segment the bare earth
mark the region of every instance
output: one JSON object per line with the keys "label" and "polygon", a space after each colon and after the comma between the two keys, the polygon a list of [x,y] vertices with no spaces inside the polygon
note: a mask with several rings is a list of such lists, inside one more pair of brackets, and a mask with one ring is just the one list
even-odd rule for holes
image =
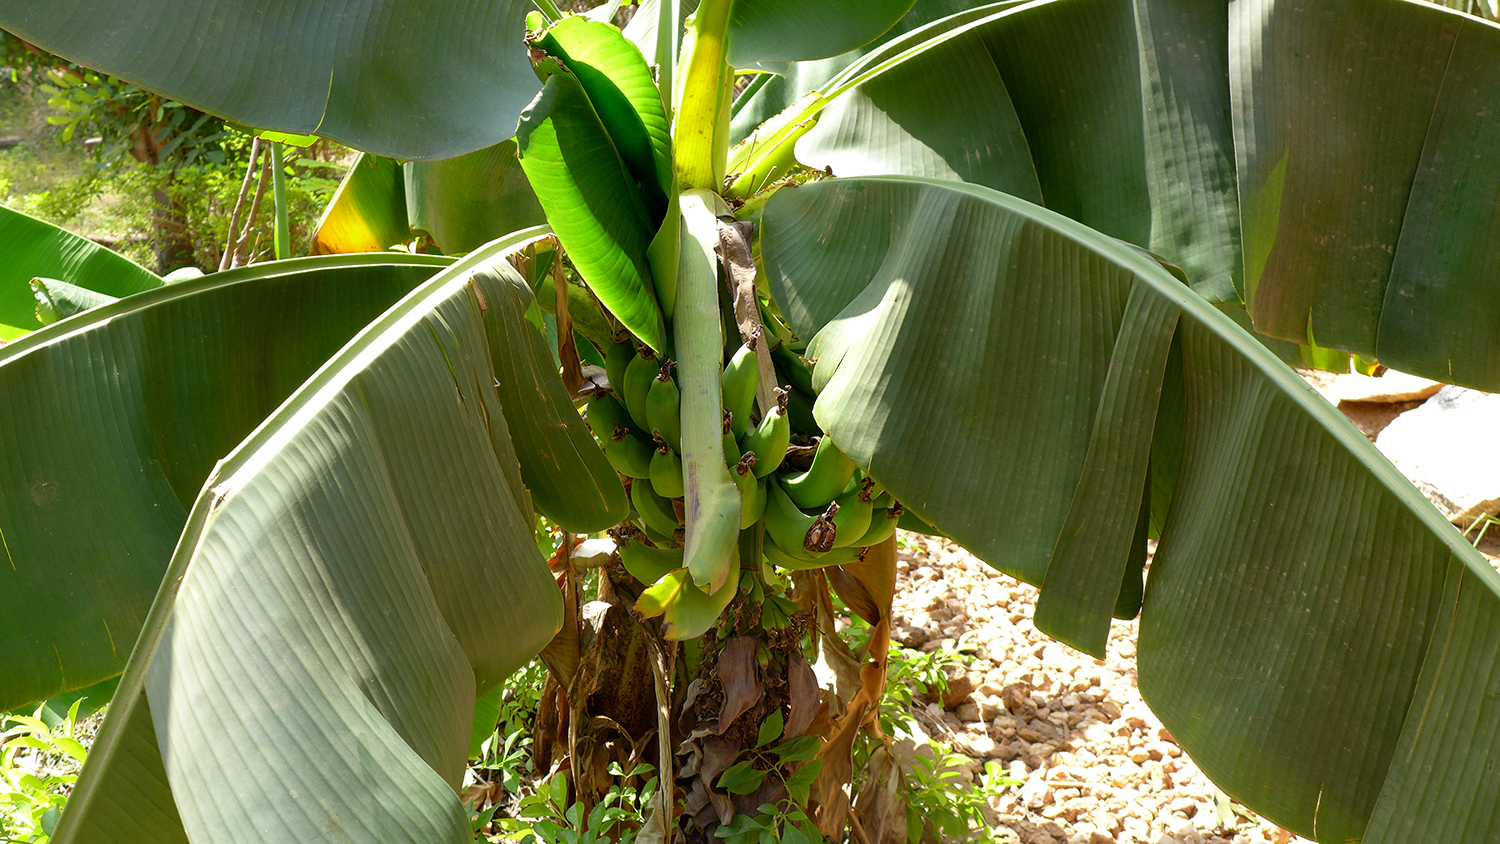
{"label": "bare earth", "polygon": [[1144,703],[1137,688],[1135,664],[1136,622],[1115,622],[1106,659],[1102,662],[1047,638],[1031,625],[1038,590],[994,570],[951,542],[906,533],[906,544],[918,550],[900,552],[893,633],[907,647],[930,651],[965,634],[980,647],[967,675],[975,691],[950,709],[931,703],[919,717],[928,733],[981,763],[995,758],[1025,785],[1008,790],[994,805],[996,830],[1010,829],[1021,844],[1267,844],[1305,841],[1229,802],[1184,753]]}

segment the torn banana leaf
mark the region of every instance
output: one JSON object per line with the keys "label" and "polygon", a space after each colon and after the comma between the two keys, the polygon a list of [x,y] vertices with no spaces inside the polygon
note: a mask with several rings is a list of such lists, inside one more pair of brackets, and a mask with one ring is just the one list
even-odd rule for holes
{"label": "torn banana leaf", "polygon": [[546,645],[561,622],[561,599],[532,536],[532,513],[496,383],[495,353],[510,346],[514,324],[503,315],[522,307],[530,292],[505,260],[506,254],[540,233],[530,230],[488,246],[431,279],[364,329],[213,470],[196,499],[116,698],[53,840],[61,842],[304,840],[309,829],[342,840],[472,843],[473,834],[457,793],[469,751],[475,701]]}
{"label": "torn banana leaf", "polygon": [[1476,774],[1500,761],[1500,712],[1487,704],[1500,675],[1500,576],[1348,421],[1243,330],[1138,250],[1055,213],[991,190],[954,183],[892,177],[830,181],[781,190],[763,211],[762,254],[772,291],[816,362],[817,420],[849,455],[913,511],[996,567],[1042,587],[1036,623],[1051,634],[1098,655],[1141,532],[1138,517],[1151,478],[1152,519],[1162,529],[1141,609],[1138,661],[1141,688],[1153,710],[1206,773],[1227,793],[1283,827],[1321,841],[1483,840],[1500,820],[1494,778]]}

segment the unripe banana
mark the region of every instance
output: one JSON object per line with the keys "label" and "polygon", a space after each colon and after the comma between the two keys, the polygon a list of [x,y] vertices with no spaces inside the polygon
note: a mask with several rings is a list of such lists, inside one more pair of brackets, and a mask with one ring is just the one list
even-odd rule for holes
{"label": "unripe banana", "polygon": [[730,473],[740,493],[741,499],[741,530],[747,530],[760,520],[765,508],[766,494],[764,481],[757,478],[752,469],[756,461],[753,454],[747,453],[734,465],[730,467]]}
{"label": "unripe banana", "polygon": [[631,486],[631,498],[632,504],[642,520],[644,526],[662,536],[676,538],[676,534],[681,524],[670,501],[662,497],[655,491],[648,478],[634,479]]}
{"label": "unripe banana", "polygon": [[777,405],[771,409],[761,421],[758,427],[745,438],[743,451],[756,454],[755,473],[757,477],[765,477],[775,472],[784,458],[790,442],[791,428],[787,412],[787,392],[777,388]]}
{"label": "unripe banana", "polygon": [[864,485],[858,485],[853,489],[848,491],[834,501],[840,506],[832,521],[836,530],[833,547],[857,547],[863,536],[869,529],[872,519],[873,509],[871,500],[864,498]]}
{"label": "unripe banana", "polygon": [[612,391],[623,400],[623,391],[626,372],[629,365],[636,357],[635,347],[628,341],[622,341],[611,345],[605,355],[605,367]]}
{"label": "unripe banana", "polygon": [[678,455],[667,446],[664,439],[658,438],[657,442],[658,446],[650,460],[649,475],[652,487],[657,494],[668,499],[682,497],[685,492],[682,463]]}
{"label": "unripe banana", "polygon": [[732,414],[733,431],[737,439],[742,439],[749,429],[749,422],[759,378],[759,368],[754,346],[748,342],[739,348],[725,367],[721,377],[722,406]]}
{"label": "unripe banana", "polygon": [[832,565],[844,565],[858,561],[861,557],[862,549],[852,547],[838,548],[828,553],[812,554],[803,550],[800,554],[789,552],[768,536],[764,544],[764,556],[773,564],[784,569],[793,570],[802,570],[819,568]]}
{"label": "unripe banana", "polygon": [[631,541],[621,546],[618,553],[622,565],[635,579],[648,586],[656,582],[670,572],[683,567],[684,553],[681,547],[664,549],[651,547],[640,541]]}
{"label": "unripe banana", "polygon": [[649,477],[653,450],[652,446],[630,432],[625,426],[621,425],[604,441],[603,448],[606,457],[614,468],[620,473],[628,477],[637,479]]}
{"label": "unripe banana", "polygon": [[830,437],[824,436],[820,441],[812,463],[806,471],[782,480],[782,486],[791,500],[804,509],[822,509],[843,491],[853,477],[855,464],[836,447]]}
{"label": "unripe banana", "polygon": [[[767,486],[767,499],[763,516],[765,520],[767,535],[784,549],[805,549],[809,534],[822,517],[806,514],[788,497],[777,479],[769,479]],[[813,550],[826,550],[831,547],[831,543],[819,548],[807,549],[804,553]]]}
{"label": "unripe banana", "polygon": [[609,440],[617,428],[630,428],[633,423],[626,409],[610,392],[598,391],[591,398],[587,406],[587,420],[596,437],[603,441]]}
{"label": "unripe banana", "polygon": [[778,374],[783,376],[797,389],[808,395],[814,395],[811,368],[807,360],[797,353],[791,350],[785,343],[780,343],[771,353],[773,361],[777,368]]}
{"label": "unripe banana", "polygon": [[643,347],[641,351],[629,364],[624,375],[624,385],[623,394],[618,391],[628,412],[638,428],[648,432],[651,428],[646,415],[648,394],[652,383],[659,370],[659,363],[649,348]]}
{"label": "unripe banana", "polygon": [[876,545],[893,535],[904,511],[887,493],[872,502],[872,516],[870,525],[864,534],[856,541],[860,547]]}
{"label": "unripe banana", "polygon": [[671,377],[670,370],[673,362],[667,361],[661,365],[658,376],[651,381],[646,399],[646,417],[651,430],[660,432],[674,452],[679,451],[681,447],[680,438],[681,425],[680,394],[675,382]]}

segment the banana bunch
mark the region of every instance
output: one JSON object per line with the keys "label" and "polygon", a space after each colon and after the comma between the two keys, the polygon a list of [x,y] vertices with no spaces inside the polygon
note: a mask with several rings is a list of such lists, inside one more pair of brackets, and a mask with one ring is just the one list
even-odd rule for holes
{"label": "banana bunch", "polygon": [[[771,564],[788,569],[806,569],[857,562],[865,548],[890,538],[903,516],[903,507],[862,471],[826,436],[819,437],[806,469],[785,465],[795,429],[800,439],[819,434],[812,417],[811,381],[806,362],[783,346],[772,354],[779,373],[788,376],[788,387],[775,390],[776,403],[758,419],[755,415],[755,398],[760,375],[754,340],[741,346],[724,367],[721,377],[724,458],[741,498],[741,531],[765,523],[764,555]],[[650,349],[619,341],[604,356],[611,390],[597,392],[587,405],[587,419],[613,467],[630,480],[630,496],[640,527],[657,549],[631,551],[631,565],[650,555],[654,565],[638,567],[644,576],[681,557],[685,484],[679,451],[681,426],[679,394],[672,376],[673,361],[657,358]]]}

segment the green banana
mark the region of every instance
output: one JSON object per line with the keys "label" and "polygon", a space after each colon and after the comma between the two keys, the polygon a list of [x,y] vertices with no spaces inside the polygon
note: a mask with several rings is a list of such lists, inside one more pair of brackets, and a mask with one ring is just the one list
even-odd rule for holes
{"label": "green banana", "polygon": [[792,386],[808,395],[815,395],[812,382],[812,373],[811,368],[807,360],[797,353],[791,350],[785,343],[781,343],[770,353],[779,375],[785,376]]}
{"label": "green banana", "polygon": [[833,547],[856,547],[870,527],[873,513],[872,501],[865,497],[864,485],[858,485],[834,500],[840,506],[833,520],[835,531]]}
{"label": "green banana", "polygon": [[[796,549],[802,553],[807,553],[817,547],[819,537],[813,537],[814,547],[808,548],[809,534],[824,516],[807,515],[787,495],[778,479],[769,479],[767,485],[767,499],[763,515],[768,536],[773,539],[784,549]],[[817,550],[827,551],[831,544]]]}
{"label": "green banana", "polygon": [[838,548],[829,553],[813,554],[803,551],[800,555],[789,552],[768,536],[764,546],[764,555],[772,563],[781,568],[791,570],[803,570],[819,568],[834,565],[845,565],[858,561],[861,557],[862,549],[853,547]]}
{"label": "green banana", "polygon": [[730,474],[740,492],[741,500],[741,530],[749,529],[759,521],[764,511],[766,502],[766,482],[755,475],[751,469],[757,461],[753,454],[747,453],[735,465],[730,467]]}
{"label": "green banana", "polygon": [[650,430],[660,432],[674,452],[681,449],[680,436],[681,429],[680,408],[680,394],[675,382],[670,375],[670,369],[674,364],[670,361],[664,361],[660,367],[658,376],[651,381],[645,401],[646,417]]}
{"label": "green banana", "polygon": [[591,398],[587,406],[587,420],[596,437],[603,441],[610,439],[617,428],[623,427],[629,429],[633,424],[627,411],[613,394],[603,391],[598,391]]}
{"label": "green banana", "polygon": [[631,500],[644,525],[658,534],[668,537],[676,537],[680,524],[670,501],[664,498],[655,491],[648,478],[634,479],[631,486]]}
{"label": "green banana", "polygon": [[605,369],[612,390],[622,399],[624,395],[623,389],[627,368],[637,355],[634,346],[628,341],[621,341],[611,345],[605,356]]}
{"label": "green banana", "polygon": [[721,378],[721,387],[723,407],[732,413],[732,426],[737,439],[742,439],[749,429],[749,423],[759,379],[759,367],[753,343],[746,343],[738,349],[724,369]]}
{"label": "green banana", "polygon": [[782,480],[782,485],[790,499],[800,507],[807,509],[820,509],[826,506],[843,491],[853,477],[855,464],[837,448],[830,437],[825,436],[820,440],[811,465],[806,471]]}
{"label": "green banana", "polygon": [[610,463],[619,473],[631,478],[645,478],[649,476],[653,450],[652,446],[633,434],[624,425],[618,425],[610,436],[604,439],[603,451]]}
{"label": "green banana", "polygon": [[642,347],[641,353],[630,362],[624,375],[624,386],[621,398],[636,426],[642,430],[647,431],[651,429],[647,419],[647,398],[651,384],[659,370],[659,365],[649,347]]}
{"label": "green banana", "polygon": [[650,461],[649,474],[651,485],[658,495],[668,499],[681,497],[686,494],[681,461],[676,452],[671,449],[659,435],[657,441],[658,446]]}
{"label": "green banana", "polygon": [[870,525],[864,534],[857,540],[857,544],[862,547],[876,545],[893,535],[905,510],[887,494],[881,496],[872,502],[872,516]]}
{"label": "green banana", "polygon": [[787,411],[787,391],[776,389],[777,405],[768,412],[755,430],[746,436],[743,445],[744,452],[756,454],[755,471],[756,477],[765,477],[773,473],[780,465],[790,444],[791,426]]}
{"label": "green banana", "polygon": [[640,582],[647,585],[655,583],[670,572],[683,567],[683,548],[655,548],[638,541],[632,541],[620,546],[618,550],[621,563],[628,572]]}

